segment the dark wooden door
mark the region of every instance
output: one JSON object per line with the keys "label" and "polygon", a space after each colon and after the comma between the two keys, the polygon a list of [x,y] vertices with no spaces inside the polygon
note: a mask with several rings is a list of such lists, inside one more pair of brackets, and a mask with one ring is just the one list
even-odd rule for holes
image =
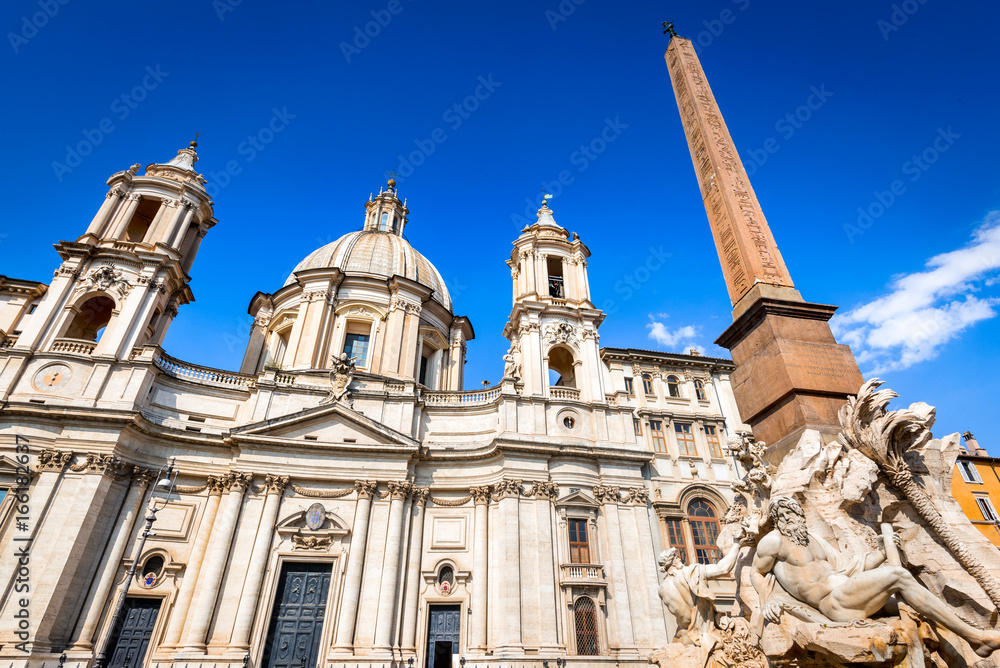
{"label": "dark wooden door", "polygon": [[427,657],[426,668],[453,668],[453,655],[457,655],[460,650],[460,606],[456,605],[430,606],[428,630]]}
{"label": "dark wooden door", "polygon": [[331,564],[309,563],[285,563],[282,569],[279,586],[270,624],[267,642],[264,651],[264,668],[302,668],[305,657],[305,668],[314,668],[317,663],[331,577]]}
{"label": "dark wooden door", "polygon": [[115,632],[115,643],[108,668],[122,668],[126,665],[130,668],[141,668],[151,640],[162,599],[140,598],[128,597]]}

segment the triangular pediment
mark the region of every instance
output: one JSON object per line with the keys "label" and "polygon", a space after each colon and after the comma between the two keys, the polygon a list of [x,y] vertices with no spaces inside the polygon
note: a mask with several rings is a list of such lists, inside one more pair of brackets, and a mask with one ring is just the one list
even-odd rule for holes
{"label": "triangular pediment", "polygon": [[577,490],[555,501],[556,507],[576,507],[599,508],[600,504],[593,497],[582,490]]}
{"label": "triangular pediment", "polygon": [[408,448],[419,448],[419,442],[364,415],[341,403],[336,403],[307,409],[294,413],[232,429],[231,436],[238,441],[275,441],[340,446],[392,446]]}

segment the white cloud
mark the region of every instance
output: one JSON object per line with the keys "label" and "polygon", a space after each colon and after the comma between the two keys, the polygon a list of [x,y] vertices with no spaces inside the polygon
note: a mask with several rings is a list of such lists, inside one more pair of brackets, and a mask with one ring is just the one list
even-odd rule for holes
{"label": "white cloud", "polygon": [[943,346],[973,324],[996,316],[1000,297],[978,294],[998,283],[997,276],[991,274],[1000,267],[1000,210],[989,214],[964,247],[933,256],[925,264],[925,270],[896,276],[889,285],[887,294],[836,316],[831,323],[840,339],[852,347],[860,363],[872,369],[865,375],[878,375],[887,371],[904,369],[935,357]]}
{"label": "white cloud", "polygon": [[692,347],[704,355],[704,347],[696,343],[700,328],[692,325],[683,326],[672,330],[663,321],[669,316],[663,312],[658,314],[650,314],[650,321],[646,326],[649,331],[648,338],[653,340],[661,346],[678,352],[687,353]]}

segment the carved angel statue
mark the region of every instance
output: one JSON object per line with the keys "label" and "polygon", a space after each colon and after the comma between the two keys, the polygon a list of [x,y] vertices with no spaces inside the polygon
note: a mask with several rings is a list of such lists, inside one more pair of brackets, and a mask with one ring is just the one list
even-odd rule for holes
{"label": "carved angel statue", "polygon": [[350,393],[349,386],[353,378],[355,367],[355,359],[349,356],[345,351],[339,357],[335,356],[332,358],[333,366],[330,377],[332,387],[329,394],[319,403],[326,404],[341,401],[348,397]]}
{"label": "carved angel statue", "polygon": [[906,568],[887,563],[887,553],[880,551],[845,556],[828,543],[808,530],[804,511],[795,500],[780,497],[771,501],[768,510],[775,527],[758,542],[751,572],[751,581],[760,597],[762,618],[757,632],[761,632],[764,620],[778,623],[783,612],[804,621],[823,624],[856,622],[870,617],[881,610],[893,595],[898,596],[918,613],[953,632],[967,641],[979,656],[987,657],[1000,646],[1000,631],[976,629],[956,615],[948,604],[923,587]]}

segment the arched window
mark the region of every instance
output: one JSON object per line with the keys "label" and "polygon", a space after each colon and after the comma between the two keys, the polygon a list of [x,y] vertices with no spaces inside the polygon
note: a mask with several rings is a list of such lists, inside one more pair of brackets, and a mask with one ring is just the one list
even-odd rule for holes
{"label": "arched window", "polygon": [[382,212],[379,228],[380,231],[388,231],[388,226],[389,212]]}
{"label": "arched window", "polygon": [[695,499],[688,505],[688,518],[692,534],[693,543],[696,559],[699,564],[712,564],[718,562],[722,555],[716,544],[720,529],[715,510],[711,505],[702,499]]}
{"label": "arched window", "polygon": [[700,380],[694,380],[694,386],[697,399],[702,401],[706,400],[706,396],[704,382]]}
{"label": "arched window", "polygon": [[550,349],[548,360],[549,374],[549,383],[550,387],[568,387],[572,388],[576,387],[574,359],[572,352],[567,348],[562,346],[558,346]]}
{"label": "arched window", "polygon": [[644,393],[648,395],[653,395],[654,391],[652,379],[649,374],[642,374],[642,379]]}
{"label": "arched window", "polygon": [[111,297],[100,295],[90,298],[81,304],[76,315],[65,332],[64,337],[98,342],[105,327],[109,322],[113,314],[115,303]]}
{"label": "arched window", "polygon": [[599,655],[599,640],[597,628],[596,608],[593,599],[584,596],[577,599],[574,605],[574,621],[576,637],[576,647],[578,655],[584,655],[595,656]]}
{"label": "arched window", "polygon": [[681,397],[679,382],[676,376],[671,375],[667,377],[667,383],[668,393],[670,397]]}
{"label": "arched window", "polygon": [[454,587],[454,570],[449,564],[441,567],[438,577],[438,588],[444,593],[450,593]]}

